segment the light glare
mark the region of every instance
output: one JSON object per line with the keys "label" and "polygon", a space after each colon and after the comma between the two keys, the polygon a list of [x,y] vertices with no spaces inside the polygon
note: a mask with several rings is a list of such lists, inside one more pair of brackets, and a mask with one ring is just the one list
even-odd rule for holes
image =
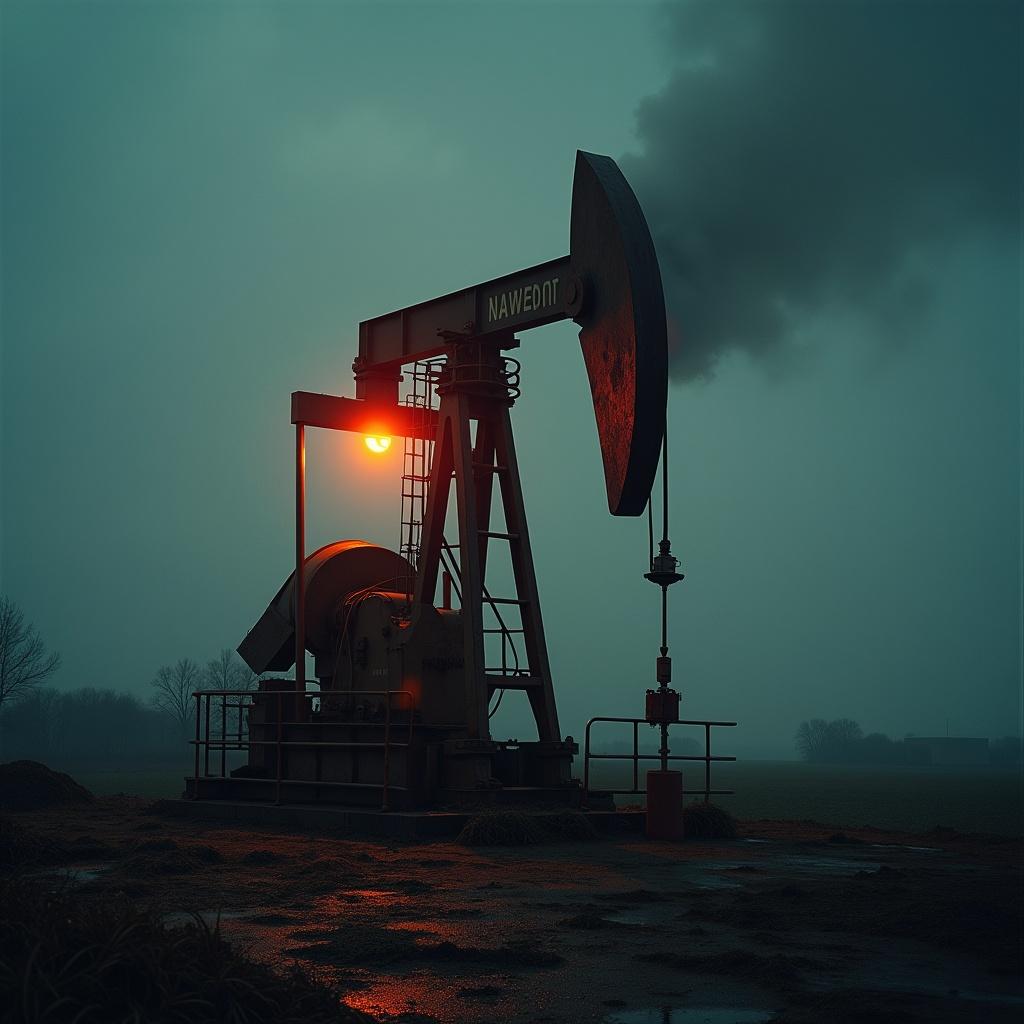
{"label": "light glare", "polygon": [[377,454],[381,454],[387,451],[391,445],[391,436],[369,435],[364,436],[364,442],[367,448],[372,452]]}

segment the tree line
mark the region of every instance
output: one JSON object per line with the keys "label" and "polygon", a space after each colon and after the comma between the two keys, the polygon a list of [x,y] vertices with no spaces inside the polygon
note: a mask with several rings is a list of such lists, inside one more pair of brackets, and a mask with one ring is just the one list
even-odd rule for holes
{"label": "tree line", "polygon": [[[148,700],[110,689],[85,688],[63,691],[43,686],[30,688],[15,699],[6,700],[0,710],[0,760],[34,759],[55,767],[69,766],[104,770],[131,767],[167,767],[187,764],[193,755],[187,739],[191,739],[196,710],[192,692],[199,689],[253,690],[259,678],[227,648],[203,667],[188,657],[158,669],[151,682],[152,691]],[[220,728],[217,701],[212,702],[211,731]],[[239,728],[236,711],[225,727],[232,732]]]}
{"label": "tree line", "polygon": [[[858,722],[847,718],[833,720],[813,719],[801,722],[795,734],[795,743],[802,760],[812,763],[853,763],[902,765],[920,763],[922,752],[912,744],[878,733],[865,734]],[[1019,764],[1021,760],[1021,739],[1017,737],[1003,737],[989,741],[989,755],[992,764],[1005,765]]]}
{"label": "tree line", "polygon": [[[69,765],[102,768],[182,764],[192,755],[187,741],[196,712],[192,693],[199,689],[230,690],[254,690],[259,679],[232,650],[225,649],[203,665],[187,657],[159,668],[151,680],[149,700],[111,689],[83,688],[59,691],[44,685],[62,663],[59,654],[48,650],[41,636],[13,601],[0,595],[0,761],[25,758],[43,761],[52,766]],[[220,727],[217,702],[213,701],[211,729]],[[235,717],[226,726],[233,731],[240,727]]]}

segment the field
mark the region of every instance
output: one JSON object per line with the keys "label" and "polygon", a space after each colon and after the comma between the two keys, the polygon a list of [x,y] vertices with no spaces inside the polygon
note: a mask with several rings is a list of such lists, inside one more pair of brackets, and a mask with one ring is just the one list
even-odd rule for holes
{"label": "field", "polygon": [[[365,840],[350,834],[250,827],[182,817],[133,797],[106,797],[91,803],[20,813],[14,826],[45,856],[28,863],[24,883],[53,888],[72,878],[76,898],[97,907],[146,907],[175,931],[162,945],[179,948],[196,913],[243,955],[276,969],[297,966],[333,987],[346,1005],[380,1024],[636,1024],[649,1021],[700,1024],[1008,1024],[1021,1016],[1019,841],[968,837],[950,830],[921,840],[907,834],[782,822],[746,823],[734,841],[650,842],[635,834],[511,847]],[[11,932],[7,942],[28,968],[34,953]],[[124,989],[115,960],[103,998]],[[61,987],[69,984],[62,959],[51,971]],[[97,1024],[125,1018],[99,1015]]]}
{"label": "field", "polygon": [[[875,827],[923,833],[937,827],[951,827],[965,832],[1022,835],[1022,783],[1019,771],[981,767],[909,767],[821,765],[774,761],[748,761],[713,765],[712,788],[734,790],[736,795],[713,798],[742,820],[811,820],[838,827]],[[684,789],[693,790],[703,787],[704,764],[690,763],[684,770]],[[612,784],[614,778],[607,763],[594,776],[592,786]],[[618,766],[619,785],[630,786],[632,777]],[[619,802],[628,803],[634,798],[623,796]]]}
{"label": "field", "polygon": [[[1021,836],[1022,832],[1022,781],[1019,771],[978,768],[837,766],[774,761],[748,761],[716,764],[713,769],[713,787],[735,790],[735,796],[714,798],[741,820],[811,820],[839,828],[868,826],[912,832],[925,832],[939,826],[965,831]],[[184,770],[117,773],[72,773],[87,788],[101,796],[123,793],[153,798],[181,796]],[[684,785],[690,790],[703,785],[703,765],[693,763],[684,769]],[[609,785],[614,777],[607,762],[595,770],[594,785]],[[618,765],[621,785],[629,786],[629,777]],[[633,798],[621,797],[621,804],[633,803]]]}

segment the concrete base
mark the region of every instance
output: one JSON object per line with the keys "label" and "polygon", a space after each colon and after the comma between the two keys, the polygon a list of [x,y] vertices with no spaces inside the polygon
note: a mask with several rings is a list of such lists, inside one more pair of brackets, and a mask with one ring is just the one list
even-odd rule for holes
{"label": "concrete base", "polygon": [[[186,777],[184,798],[206,802],[241,802],[315,805],[344,810],[380,810],[382,801],[381,787],[369,784],[341,783],[319,785],[300,779],[283,779],[279,786],[276,780],[247,775],[226,777],[214,776]],[[389,810],[415,812],[441,807],[454,811],[475,811],[485,805],[518,805],[527,808],[578,809],[582,793],[577,782],[553,786],[516,786],[508,785],[461,790],[437,788],[434,799],[426,806],[416,800],[415,795],[400,787],[389,789]],[[614,804],[609,794],[591,794],[588,800],[590,806],[604,810],[614,810]]]}
{"label": "concrete base", "polygon": [[[347,832],[352,834],[410,840],[451,838],[458,834],[473,813],[465,811],[385,811],[304,804],[275,804],[246,801],[180,799],[160,801],[160,811],[167,815],[243,825],[272,826],[312,831]],[[644,818],[643,811],[584,811],[585,815],[601,833],[638,833],[642,831]]]}

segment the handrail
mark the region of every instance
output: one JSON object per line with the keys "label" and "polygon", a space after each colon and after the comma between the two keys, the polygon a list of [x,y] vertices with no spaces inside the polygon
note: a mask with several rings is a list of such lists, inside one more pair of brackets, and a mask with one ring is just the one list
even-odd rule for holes
{"label": "handrail", "polygon": [[[602,789],[601,792],[612,794],[638,794],[644,792],[639,786],[639,761],[644,760],[662,761],[661,753],[643,754],[639,752],[638,734],[640,724],[652,724],[643,718],[610,717],[598,716],[588,720],[585,730],[584,757],[584,779],[581,791],[581,802],[590,792],[590,760],[628,760],[633,762],[633,785],[631,789]],[[698,720],[679,720],[668,725],[702,726],[705,731],[705,751],[703,755],[668,755],[665,759],[669,761],[703,761],[705,765],[705,784],[703,789],[693,790],[683,790],[684,795],[704,793],[704,801],[709,802],[710,795],[733,795],[733,790],[716,790],[711,788],[711,762],[716,761],[736,761],[736,756],[711,755],[711,727],[735,727],[738,723],[730,721]],[[629,754],[596,754],[591,752],[591,728],[597,722],[625,723],[633,725],[633,752]]]}
{"label": "handrail", "polygon": [[[392,786],[390,782],[391,747],[406,749],[412,745],[415,702],[411,690],[324,690],[282,688],[273,690],[247,690],[203,689],[191,691],[196,703],[195,738],[189,742],[195,747],[194,775],[197,785],[200,778],[227,778],[227,750],[243,750],[253,747],[274,747],[276,752],[275,803],[280,805],[282,783],[333,786],[358,785],[362,788],[380,788],[382,810],[389,810],[389,789],[406,790],[406,786]],[[345,783],[284,778],[284,754],[287,748],[332,748],[342,750],[383,749],[383,777],[380,783]],[[283,704],[286,697],[384,697],[384,721],[367,721],[339,722],[333,719],[301,721],[285,721]],[[383,741],[284,739],[284,726],[340,726],[384,725]],[[277,714],[275,723],[276,738],[259,740],[242,736],[242,711],[253,706],[257,699],[276,697]],[[392,710],[408,711],[408,736],[406,742],[392,742]],[[214,697],[221,697],[220,738],[210,736],[210,704]],[[230,707],[239,710],[238,730],[232,738],[228,739],[226,710]],[[221,752],[220,776],[210,775],[210,750]],[[408,697],[408,707],[393,708],[394,697]],[[203,750],[203,775],[200,777],[200,749]],[[228,703],[227,697],[240,697],[237,703]]]}

